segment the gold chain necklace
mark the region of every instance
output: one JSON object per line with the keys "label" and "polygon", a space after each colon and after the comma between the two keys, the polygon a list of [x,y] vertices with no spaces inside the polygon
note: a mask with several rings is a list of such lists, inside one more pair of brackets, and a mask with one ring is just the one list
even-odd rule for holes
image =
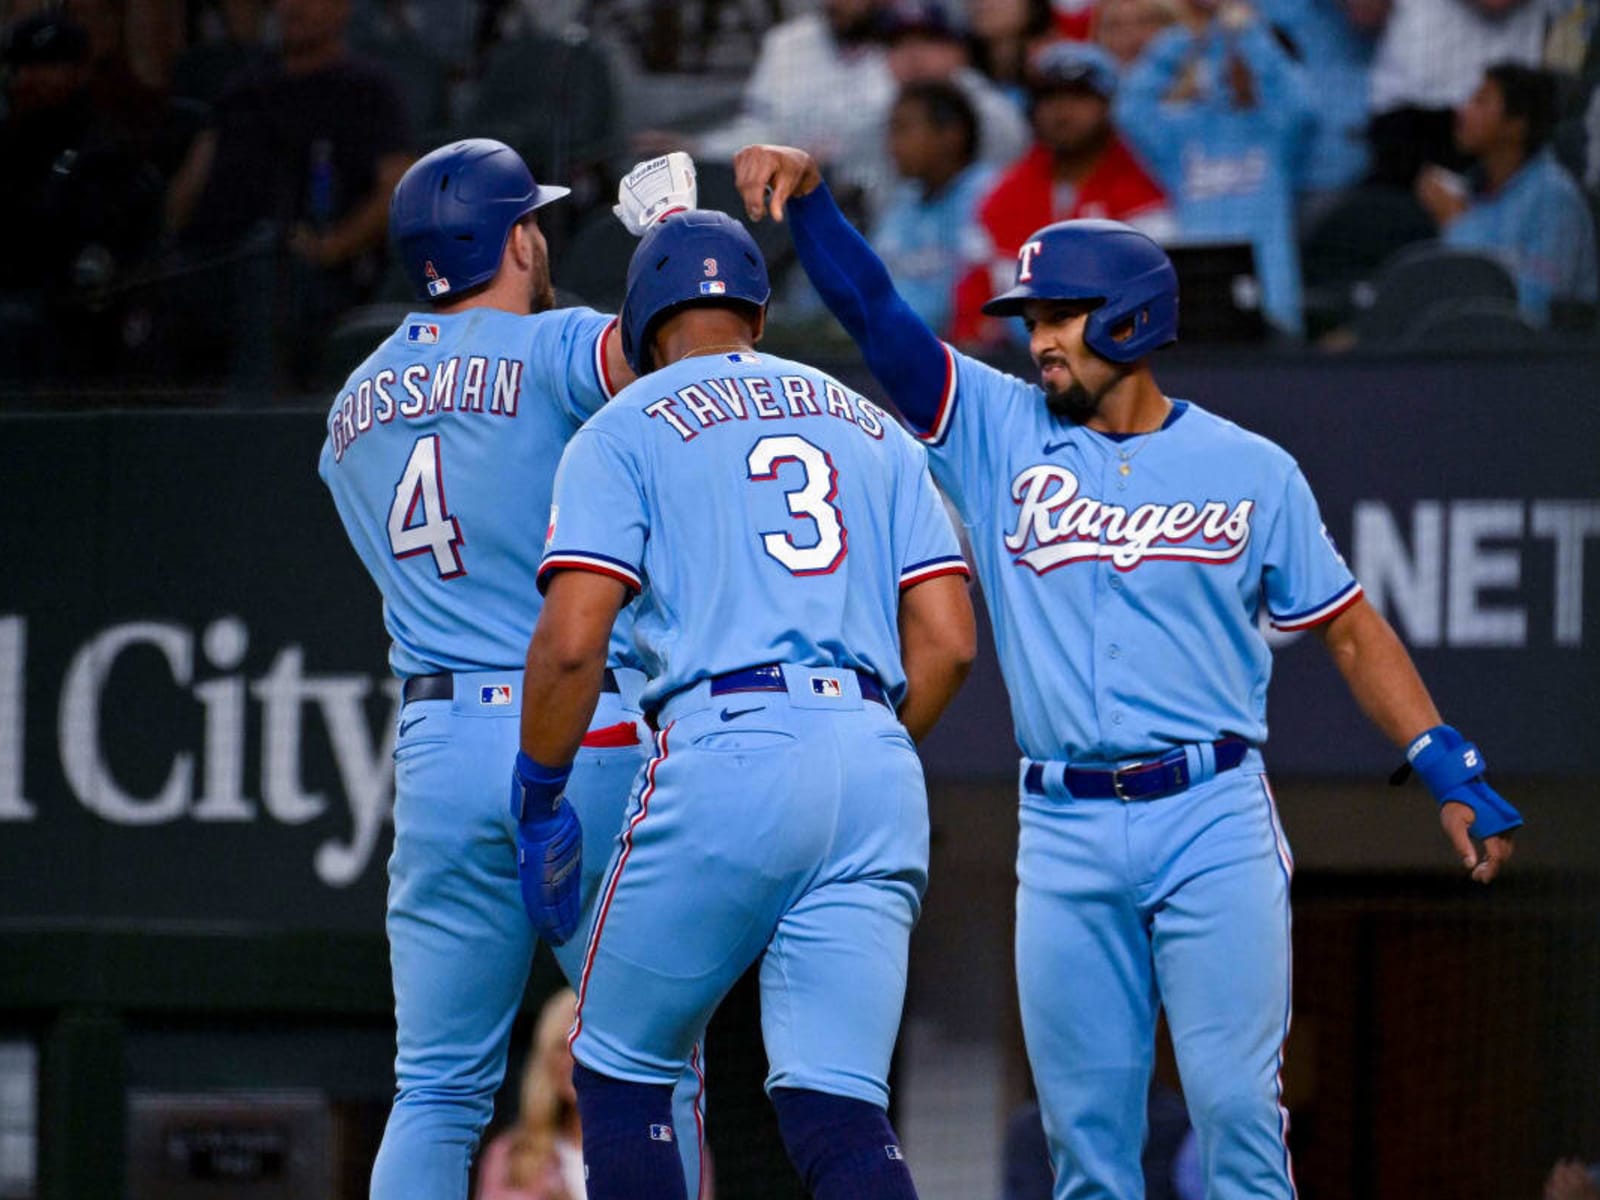
{"label": "gold chain necklace", "polygon": [[1118,451],[1119,464],[1118,471],[1123,476],[1128,476],[1131,472],[1131,462],[1160,431],[1159,427],[1145,435],[1138,445],[1131,453],[1123,446],[1119,446]]}

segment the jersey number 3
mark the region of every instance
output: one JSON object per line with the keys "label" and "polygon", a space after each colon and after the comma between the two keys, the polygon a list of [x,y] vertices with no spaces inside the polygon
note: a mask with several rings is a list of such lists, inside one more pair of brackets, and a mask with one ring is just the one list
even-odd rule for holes
{"label": "jersey number 3", "polygon": [[440,579],[456,578],[466,573],[457,548],[464,541],[458,523],[446,509],[440,452],[439,435],[422,436],[417,440],[396,488],[388,519],[388,533],[392,552],[396,559],[431,553]]}
{"label": "jersey number 3", "polygon": [[798,546],[790,532],[764,532],[761,537],[765,551],[795,575],[831,574],[846,555],[847,535],[841,513],[834,503],[837,495],[837,471],[825,452],[796,434],[760,438],[746,459],[751,481],[776,480],[781,463],[796,462],[806,471],[802,485],[786,492],[789,512],[797,518],[807,518],[816,526],[817,540],[814,545]]}

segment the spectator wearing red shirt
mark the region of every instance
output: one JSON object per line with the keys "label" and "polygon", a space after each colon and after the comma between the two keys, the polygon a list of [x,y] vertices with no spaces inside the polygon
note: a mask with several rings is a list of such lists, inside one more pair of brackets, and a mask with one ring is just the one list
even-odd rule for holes
{"label": "spectator wearing red shirt", "polygon": [[958,283],[951,339],[959,344],[978,347],[1000,343],[1008,335],[1001,322],[982,316],[982,303],[1010,286],[1017,252],[1029,234],[1047,224],[1066,219],[1095,217],[1122,220],[1159,239],[1172,231],[1171,215],[1163,192],[1112,129],[1109,106],[1117,87],[1116,62],[1101,47],[1060,41],[1041,50],[1029,70],[1030,117],[1036,143],[1002,176],[980,206],[973,241],[965,255],[969,265]]}

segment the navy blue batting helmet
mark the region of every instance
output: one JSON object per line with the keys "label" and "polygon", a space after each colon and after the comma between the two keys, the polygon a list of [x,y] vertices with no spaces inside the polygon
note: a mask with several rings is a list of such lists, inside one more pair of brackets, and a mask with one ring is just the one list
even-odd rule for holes
{"label": "navy blue batting helmet", "polygon": [[419,298],[441,302],[490,281],[497,272],[512,227],[532,211],[569,193],[569,188],[537,185],[521,156],[509,146],[491,139],[468,139],[435,149],[412,165],[396,187],[390,204],[389,237]]}
{"label": "navy blue batting helmet", "polygon": [[[1015,286],[984,304],[983,312],[997,316],[1021,315],[1030,300],[1100,300],[1085,324],[1084,339],[1089,348],[1108,360],[1127,364],[1178,339],[1178,280],[1166,251],[1148,236],[1121,222],[1101,219],[1079,219],[1055,223],[1033,233],[1018,252]],[[1113,331],[1131,320],[1132,333],[1121,341],[1112,336]]]}
{"label": "navy blue batting helmet", "polygon": [[674,309],[693,303],[741,301],[761,309],[769,299],[770,287],[765,260],[751,235],[740,222],[716,210],[690,210],[668,218],[647,231],[631,259],[620,320],[623,354],[636,373],[642,375],[651,370],[650,347],[655,327]]}

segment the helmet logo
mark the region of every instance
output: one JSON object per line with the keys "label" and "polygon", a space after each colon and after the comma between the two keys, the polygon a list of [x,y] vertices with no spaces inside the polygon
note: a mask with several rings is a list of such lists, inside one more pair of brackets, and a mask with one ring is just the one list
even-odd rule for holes
{"label": "helmet logo", "polygon": [[1034,258],[1043,251],[1043,243],[1037,239],[1026,243],[1021,247],[1018,253],[1018,268],[1016,280],[1019,284],[1030,281],[1032,277],[1032,263]]}
{"label": "helmet logo", "polygon": [[708,257],[703,260],[704,273],[706,277],[713,277],[718,274],[719,268],[716,259]]}
{"label": "helmet logo", "polygon": [[450,291],[450,284],[447,278],[441,277],[430,258],[424,262],[424,274],[428,281],[426,287],[430,298],[435,298]]}

